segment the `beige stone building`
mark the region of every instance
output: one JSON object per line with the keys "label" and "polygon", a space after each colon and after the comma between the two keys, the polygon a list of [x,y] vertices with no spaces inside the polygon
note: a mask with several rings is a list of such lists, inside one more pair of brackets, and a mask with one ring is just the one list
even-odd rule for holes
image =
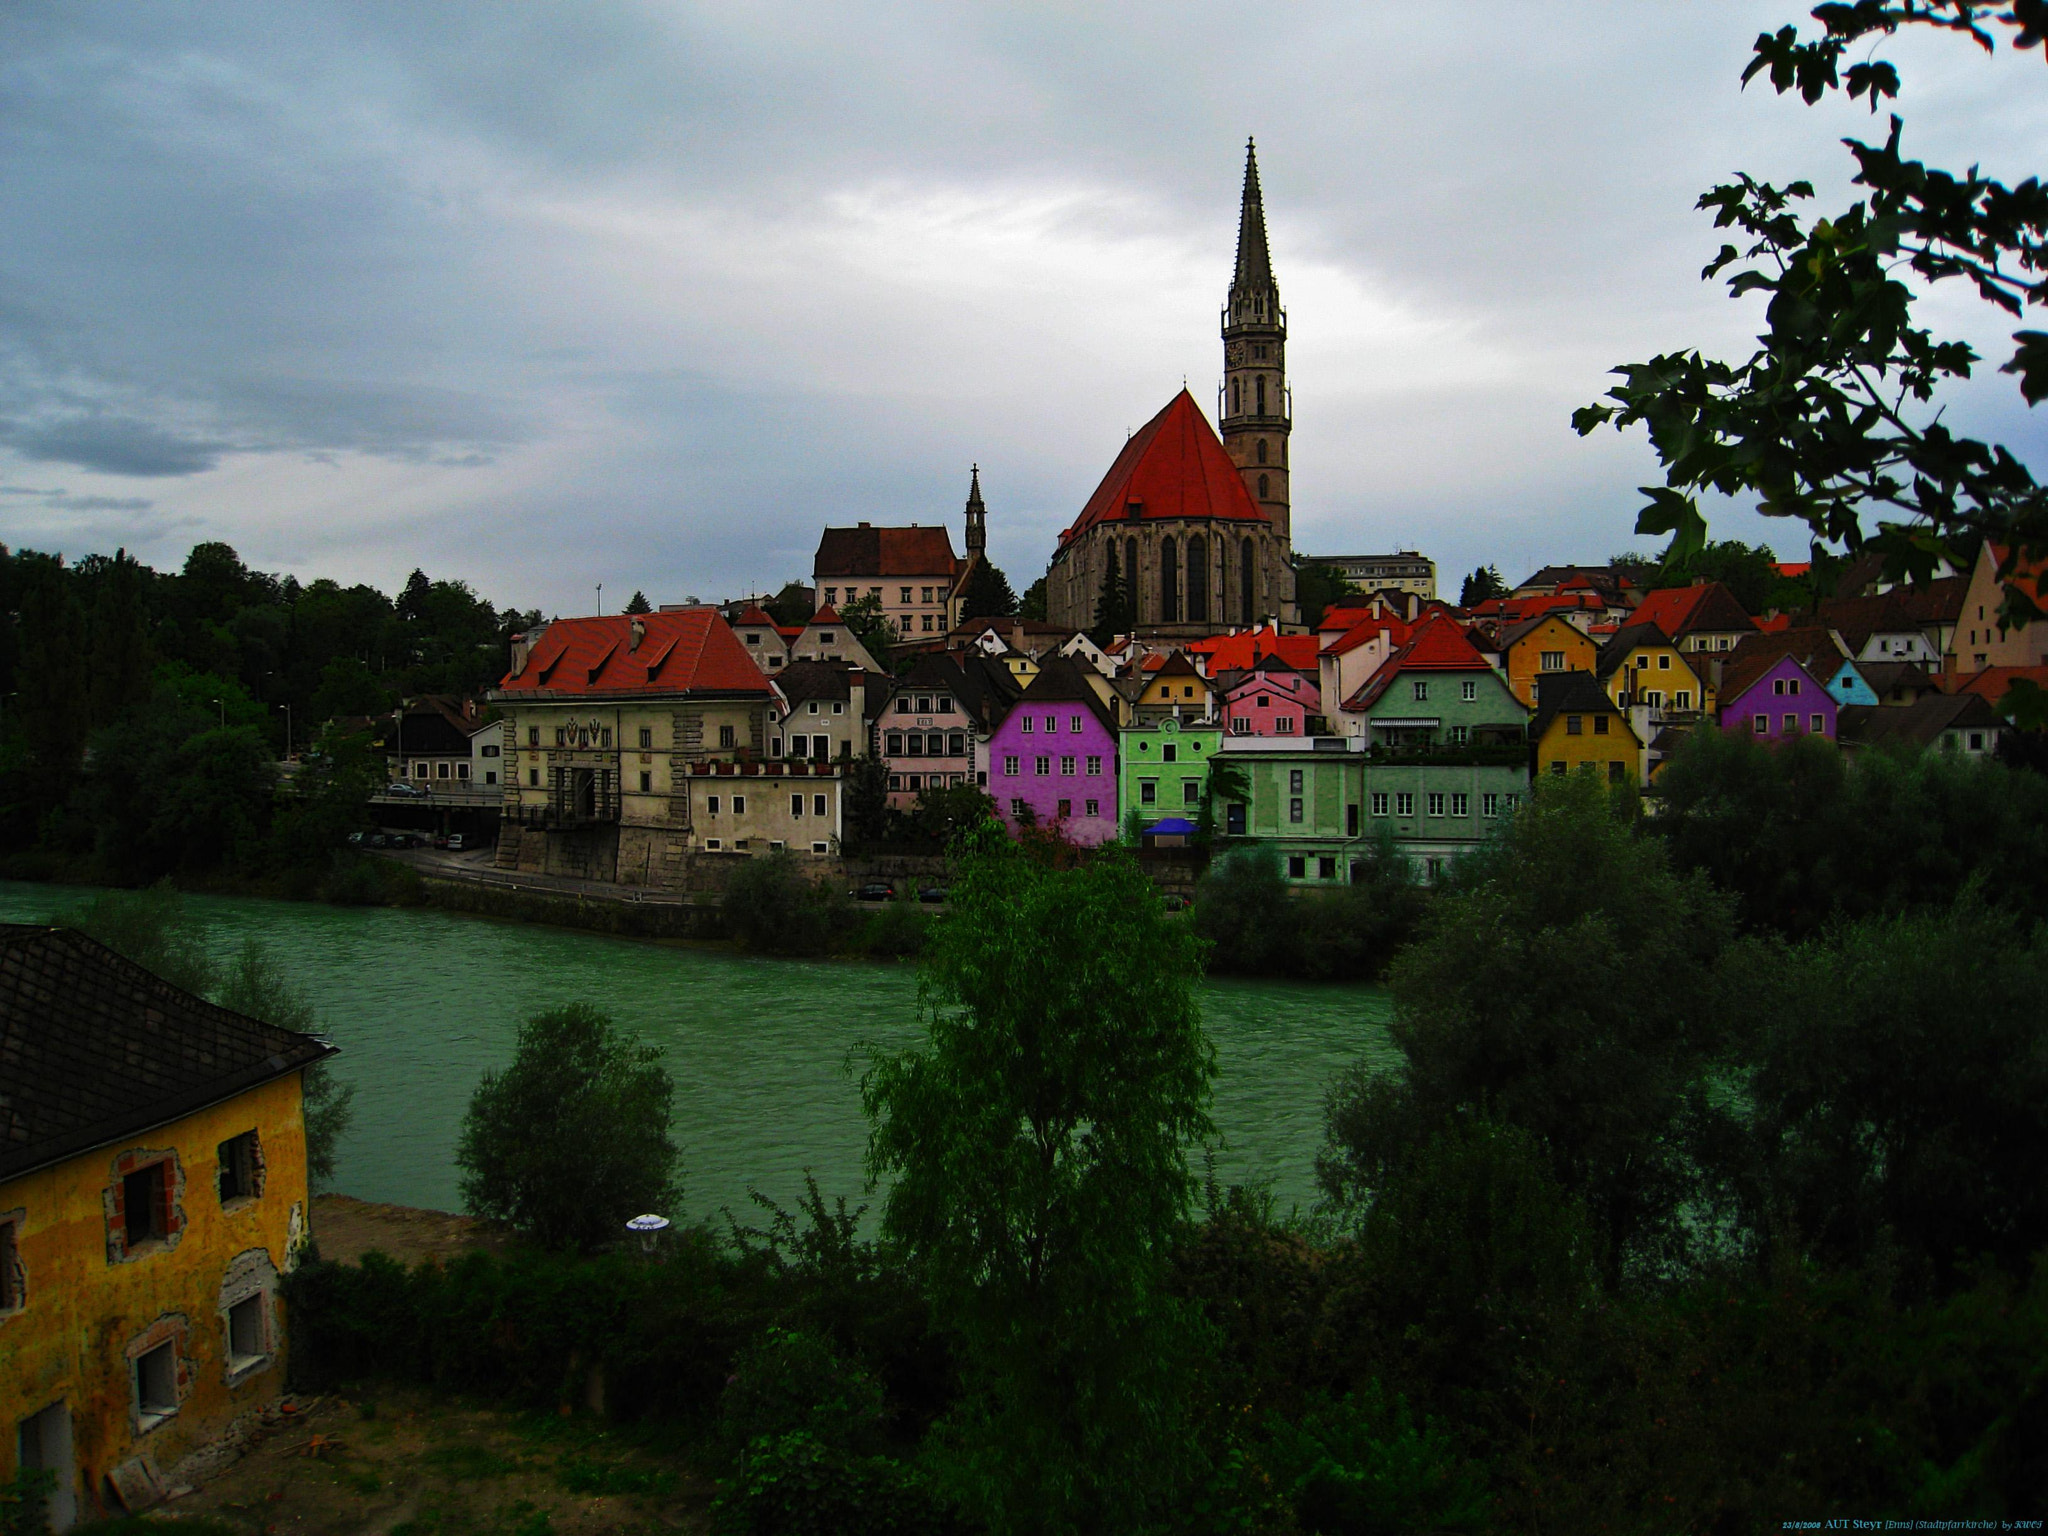
{"label": "beige stone building", "polygon": [[667,888],[701,884],[692,862],[707,854],[753,854],[783,847],[805,853],[837,853],[841,829],[841,765],[782,757],[787,703],[715,608],[701,607],[636,616],[616,615],[555,621],[490,697],[504,715],[506,781],[497,862],[501,868]]}

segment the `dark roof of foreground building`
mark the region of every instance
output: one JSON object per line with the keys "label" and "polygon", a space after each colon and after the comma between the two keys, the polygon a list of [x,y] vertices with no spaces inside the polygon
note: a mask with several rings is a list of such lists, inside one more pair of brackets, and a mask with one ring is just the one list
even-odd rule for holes
{"label": "dark roof of foreground building", "polygon": [[60,928],[0,924],[0,1180],[12,1178],[200,1110],[334,1054],[333,1047],[312,1036],[271,1026],[184,991],[82,934]]}

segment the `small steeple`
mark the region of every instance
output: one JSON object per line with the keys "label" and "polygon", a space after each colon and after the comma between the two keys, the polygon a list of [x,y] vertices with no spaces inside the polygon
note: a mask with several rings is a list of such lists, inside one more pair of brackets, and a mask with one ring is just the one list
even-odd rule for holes
{"label": "small steeple", "polygon": [[965,508],[966,522],[965,546],[970,555],[985,552],[986,534],[985,524],[986,512],[978,477],[978,462],[972,466],[970,489]]}
{"label": "small steeple", "polygon": [[1248,138],[1235,271],[1232,284],[1232,297],[1272,291],[1274,287],[1256,158],[1255,142]]}

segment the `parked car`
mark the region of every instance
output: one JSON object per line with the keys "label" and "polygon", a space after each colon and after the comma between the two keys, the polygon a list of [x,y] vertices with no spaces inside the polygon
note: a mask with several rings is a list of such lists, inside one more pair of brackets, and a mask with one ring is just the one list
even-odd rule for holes
{"label": "parked car", "polygon": [[431,790],[403,781],[392,781],[387,787],[387,793],[403,797],[422,798],[429,796]]}
{"label": "parked car", "polygon": [[384,833],[376,832],[368,835],[366,839],[367,846],[376,849],[381,849],[387,847],[390,841]]}
{"label": "parked car", "polygon": [[892,883],[883,880],[865,882],[853,894],[859,901],[893,901],[896,897],[896,890]]}
{"label": "parked car", "polygon": [[445,841],[445,846],[448,851],[454,852],[463,851],[466,846],[465,835],[457,832],[449,834]]}
{"label": "parked car", "polygon": [[346,840],[347,846],[360,847],[364,845],[366,840],[366,834],[360,831],[348,833]]}
{"label": "parked car", "polygon": [[943,903],[947,898],[947,889],[942,886],[927,886],[917,892],[920,903],[933,904]]}
{"label": "parked car", "polygon": [[432,840],[432,846],[436,849],[446,849],[449,844],[449,836],[445,833],[435,834]]}

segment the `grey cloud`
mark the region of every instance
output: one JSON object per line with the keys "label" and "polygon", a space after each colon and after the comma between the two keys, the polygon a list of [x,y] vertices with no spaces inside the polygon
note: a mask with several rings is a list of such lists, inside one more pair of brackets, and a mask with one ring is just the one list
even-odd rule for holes
{"label": "grey cloud", "polygon": [[0,442],[31,461],[64,463],[112,475],[144,478],[190,476],[216,467],[228,446],[216,440],[179,434],[129,416],[86,415],[39,424],[0,423]]}

